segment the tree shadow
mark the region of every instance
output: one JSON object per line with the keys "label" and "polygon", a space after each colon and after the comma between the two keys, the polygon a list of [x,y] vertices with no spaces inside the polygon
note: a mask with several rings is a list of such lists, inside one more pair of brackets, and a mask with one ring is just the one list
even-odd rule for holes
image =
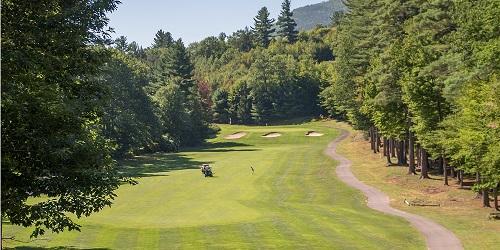
{"label": "tree shadow", "polygon": [[206,143],[199,147],[186,149],[186,152],[234,152],[257,151],[260,149],[252,148],[234,148],[237,147],[249,147],[253,145],[235,142],[214,142],[212,143]]}
{"label": "tree shadow", "polygon": [[240,148],[243,147],[248,147],[252,145],[242,143],[232,142],[217,142],[215,143],[206,143],[199,147],[188,148],[178,153],[155,153],[142,155],[120,161],[118,170],[122,176],[136,178],[141,177],[168,176],[168,172],[180,170],[193,169],[198,169],[203,164],[213,164],[213,161],[203,161],[195,160],[186,153],[201,152],[220,152],[243,151],[256,151],[259,149],[251,148]]}
{"label": "tree shadow", "polygon": [[121,161],[118,168],[119,172],[124,176],[129,177],[143,177],[164,176],[168,176],[168,172],[179,170],[192,169],[198,169],[200,165],[205,163],[209,164],[213,162],[205,162],[197,161],[181,153],[156,153],[154,154],[150,154],[133,157],[133,158]]}

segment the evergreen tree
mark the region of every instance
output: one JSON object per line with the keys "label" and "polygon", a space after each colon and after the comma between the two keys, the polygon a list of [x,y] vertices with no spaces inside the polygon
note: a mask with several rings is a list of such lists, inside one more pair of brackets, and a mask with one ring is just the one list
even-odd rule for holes
{"label": "evergreen tree", "polygon": [[298,32],[296,29],[297,24],[296,23],[294,19],[292,18],[293,14],[291,10],[290,9],[290,0],[285,0],[282,4],[282,9],[278,18],[277,25],[279,28],[277,32],[280,37],[286,38],[289,43],[294,43],[297,39]]}
{"label": "evergreen tree", "polygon": [[156,34],[154,40],[154,42],[152,46],[154,48],[162,48],[169,47],[174,44],[174,40],[170,32],[164,32],[164,31],[160,29]]}
{"label": "evergreen tree", "polygon": [[213,107],[212,107],[214,119],[215,122],[224,123],[228,123],[229,121],[229,111],[228,94],[229,94],[226,90],[222,89],[217,89],[213,94],[212,98],[213,102]]}
{"label": "evergreen tree", "polygon": [[127,42],[127,38],[124,36],[120,36],[119,38],[115,39],[114,44],[116,49],[120,50],[118,51],[127,52],[128,50],[128,46],[129,46]]}
{"label": "evergreen tree", "polygon": [[256,42],[257,45],[262,47],[267,48],[270,43],[272,37],[272,33],[275,31],[273,27],[274,19],[270,19],[269,16],[270,15],[266,7],[262,7],[258,12],[257,16],[254,19],[254,27],[252,27],[252,30],[255,36]]}

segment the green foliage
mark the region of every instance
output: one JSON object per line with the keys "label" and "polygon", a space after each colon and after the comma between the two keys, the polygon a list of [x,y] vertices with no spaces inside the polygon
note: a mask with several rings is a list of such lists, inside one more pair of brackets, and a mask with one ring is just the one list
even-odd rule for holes
{"label": "green foliage", "polygon": [[251,30],[250,31],[248,27],[245,27],[245,29],[239,30],[233,33],[232,35],[228,37],[227,41],[229,46],[238,50],[241,52],[247,52],[251,50],[254,46],[253,42],[254,40],[254,35]]}
{"label": "green foliage", "polygon": [[344,116],[357,127],[365,129],[375,126],[380,135],[405,140],[410,132],[415,134],[417,143],[435,159],[441,157],[448,159],[454,167],[462,169],[467,173],[481,175],[481,181],[475,185],[477,189],[492,188],[498,185],[498,156],[492,151],[498,149],[497,120],[498,97],[493,93],[498,92],[498,80],[500,49],[499,37],[500,7],[498,1],[474,1],[426,0],[398,1],[394,0],[376,1],[351,0],[346,2],[350,10],[337,25],[338,32],[334,41],[335,61],[331,83],[321,92],[322,104],[331,115]]}
{"label": "green foliage", "polygon": [[492,78],[486,81],[471,83],[463,89],[460,96],[457,101],[457,111],[446,119],[441,123],[442,129],[436,132],[434,137],[443,148],[450,159],[451,164],[458,166],[467,173],[481,173],[481,183],[476,187],[480,189],[487,188],[495,188],[500,182],[500,157],[498,153],[500,148],[500,83],[497,77],[493,76]]}
{"label": "green foliage", "polygon": [[147,85],[147,71],[150,69],[144,63],[130,56],[124,54],[117,51],[113,51],[112,60],[106,64],[103,70],[102,77],[103,85],[109,87],[109,98],[104,107],[104,114],[102,121],[105,136],[113,140],[116,144],[116,149],[115,154],[118,158],[140,152],[150,152],[158,149],[161,139],[161,127],[155,114],[151,103],[143,88]]}
{"label": "green foliage", "polygon": [[246,82],[241,82],[232,86],[230,91],[229,100],[229,109],[230,117],[233,121],[237,123],[248,124],[252,122],[252,117],[251,113],[253,100],[252,101],[251,91]]}
{"label": "green foliage", "polygon": [[152,48],[167,48],[173,45],[174,44],[174,40],[170,32],[166,32],[160,29],[156,34],[154,40],[154,44],[153,42]]}
{"label": "green foliage", "polygon": [[[164,139],[176,150],[181,146],[192,146],[199,143],[210,134],[209,123],[210,119],[208,111],[204,108],[198,85],[192,78],[193,65],[187,50],[184,46],[180,38],[168,47],[154,48],[148,50],[149,58],[149,63],[152,68],[150,73],[151,77],[151,83],[146,86],[156,108],[156,112],[162,125]],[[202,52],[194,55],[206,56]]]}
{"label": "green foliage", "polygon": [[[274,120],[298,116],[306,116],[318,114],[322,111],[319,105],[318,94],[322,86],[326,86],[328,78],[323,75],[324,65],[330,65],[333,58],[333,52],[326,42],[332,39],[333,29],[322,28],[303,33],[300,40],[293,44],[281,40],[272,42],[267,48],[258,47],[247,52],[241,51],[239,47],[233,47],[230,36],[226,43],[222,40],[216,40],[208,38],[190,47],[189,50],[195,64],[194,76],[201,82],[207,83],[212,91],[212,109],[217,121],[227,123],[229,118],[232,123],[259,123],[264,124]],[[205,50],[199,47],[205,45],[218,48],[226,48],[223,52],[207,56],[199,51]],[[227,108],[225,94],[227,91]]]}
{"label": "green foliage", "polygon": [[221,88],[214,91],[212,98],[213,100],[213,107],[212,107],[214,119],[215,122],[224,123],[228,123],[229,121],[229,104],[228,97],[229,99],[229,94],[226,90]]}
{"label": "green foliage", "polygon": [[289,43],[293,43],[297,40],[297,36],[298,32],[296,29],[297,24],[296,24],[294,19],[292,18],[293,14],[290,9],[290,0],[284,0],[281,6],[282,8],[276,24],[279,27],[277,31],[278,35],[286,39]]}
{"label": "green foliage", "polygon": [[[118,176],[111,158],[111,143],[101,134],[104,96],[106,87],[96,79],[100,68],[109,57],[109,53],[101,45],[109,44],[106,13],[115,10],[118,2],[113,0],[95,1],[75,1],[71,2],[51,1],[36,2],[7,0],[2,2],[2,166],[1,170],[2,218],[7,218],[13,225],[34,226],[33,237],[44,234],[47,229],[57,232],[81,229],[70,217],[71,213],[77,217],[88,216],[112,204],[116,191],[122,180]],[[36,203],[28,202],[31,197],[45,197]]]}
{"label": "green foliage", "polygon": [[255,42],[257,45],[266,48],[270,43],[272,36],[272,35],[275,31],[273,27],[274,19],[269,18],[270,13],[268,11],[266,7],[262,7],[258,12],[257,16],[254,19],[254,27],[252,27],[252,30],[254,34]]}

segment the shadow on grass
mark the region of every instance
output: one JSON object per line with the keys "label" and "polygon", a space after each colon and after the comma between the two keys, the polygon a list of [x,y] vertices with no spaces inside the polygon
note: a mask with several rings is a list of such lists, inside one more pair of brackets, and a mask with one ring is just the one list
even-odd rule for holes
{"label": "shadow on grass", "polygon": [[157,153],[138,156],[133,158],[120,161],[118,168],[122,175],[129,177],[141,177],[164,176],[168,176],[168,172],[179,170],[194,169],[198,169],[203,164],[212,164],[215,162],[209,161],[202,161],[196,160],[186,154],[189,152],[220,152],[243,151],[255,151],[259,149],[247,148],[240,148],[243,147],[248,147],[252,145],[234,142],[218,142],[214,143],[207,143],[199,147],[193,148],[188,148],[178,153]]}

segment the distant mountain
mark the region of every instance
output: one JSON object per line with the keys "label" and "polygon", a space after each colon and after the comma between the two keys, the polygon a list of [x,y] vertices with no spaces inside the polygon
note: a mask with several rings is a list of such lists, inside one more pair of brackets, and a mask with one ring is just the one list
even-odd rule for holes
{"label": "distant mountain", "polygon": [[321,3],[304,6],[293,10],[293,17],[297,24],[298,30],[306,30],[314,28],[317,24],[326,25],[330,24],[332,14],[337,11],[346,11],[347,9],[342,0],[329,0]]}

